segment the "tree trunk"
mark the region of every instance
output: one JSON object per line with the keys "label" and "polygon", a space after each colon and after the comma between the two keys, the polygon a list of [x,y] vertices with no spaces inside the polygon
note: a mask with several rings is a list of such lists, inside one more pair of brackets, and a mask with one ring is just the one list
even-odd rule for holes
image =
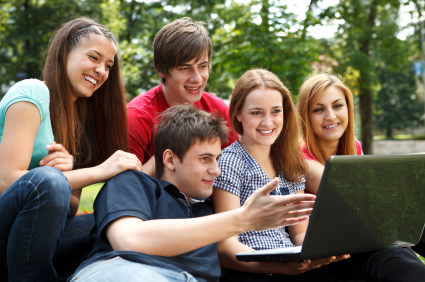
{"label": "tree trunk", "polygon": [[367,29],[362,40],[359,41],[360,52],[363,53],[366,67],[360,70],[360,74],[359,83],[360,87],[359,92],[360,109],[362,132],[362,147],[364,154],[373,154],[373,94],[369,77],[373,67],[370,57],[370,46],[372,38],[373,30],[375,26],[375,20],[377,16],[377,12],[378,1],[374,0],[371,4],[367,24]]}
{"label": "tree trunk", "polygon": [[387,126],[386,131],[386,135],[387,139],[392,139],[393,134],[393,130],[391,126]]}

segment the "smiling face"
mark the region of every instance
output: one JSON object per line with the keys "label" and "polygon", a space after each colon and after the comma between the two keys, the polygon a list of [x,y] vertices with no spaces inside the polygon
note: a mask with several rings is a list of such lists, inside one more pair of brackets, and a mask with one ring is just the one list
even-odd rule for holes
{"label": "smiling face", "polygon": [[247,150],[253,146],[271,146],[275,141],[281,132],[284,120],[283,113],[283,102],[282,95],[279,91],[272,89],[257,88],[251,91],[246,97],[240,112],[237,116],[238,121],[242,123],[243,133],[240,141]]}
{"label": "smiling face", "polygon": [[205,198],[211,196],[213,183],[216,177],[220,174],[220,170],[218,166],[218,160],[221,155],[221,144],[220,139],[216,138],[210,142],[206,141],[202,142],[198,140],[189,149],[185,154],[182,161],[175,154],[173,158],[174,164],[174,170],[169,179],[164,179],[174,184],[189,200],[192,198]]}
{"label": "smiling face", "polygon": [[168,75],[166,76],[160,72],[158,72],[161,78],[166,78],[166,83],[162,87],[165,98],[170,107],[179,104],[192,104],[199,101],[201,98],[209,76],[209,63],[207,53],[198,61],[194,59],[177,67],[170,70]]}
{"label": "smiling face", "polygon": [[349,119],[348,116],[348,110],[345,96],[343,92],[340,88],[334,86],[330,86],[324,90],[316,105],[314,105],[310,118],[311,125],[314,133],[320,145],[327,142],[338,142],[341,137],[344,133],[347,127]]}
{"label": "smiling face", "polygon": [[112,67],[114,63],[114,57],[116,53],[116,48],[113,42],[105,37],[93,34],[90,34],[88,38],[82,37],[81,43],[77,46],[68,54],[67,63],[67,71],[72,93],[72,97],[74,101],[80,97],[90,97],[107,79],[109,75],[109,71]]}

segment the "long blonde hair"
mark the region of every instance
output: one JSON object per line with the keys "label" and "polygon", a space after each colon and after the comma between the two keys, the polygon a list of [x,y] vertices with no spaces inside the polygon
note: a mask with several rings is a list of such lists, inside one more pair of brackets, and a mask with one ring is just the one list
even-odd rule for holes
{"label": "long blonde hair", "polygon": [[324,158],[323,153],[320,147],[311,125],[310,118],[315,106],[326,89],[331,86],[337,87],[344,93],[346,100],[348,111],[348,124],[346,130],[339,140],[337,155],[357,155],[354,133],[354,114],[353,97],[352,93],[343,83],[340,78],[331,74],[326,73],[308,77],[301,87],[297,102],[298,112],[302,120],[301,125],[301,129],[304,146],[318,161],[324,165],[326,160]]}
{"label": "long blonde hair", "polygon": [[288,181],[295,182],[300,182],[303,175],[307,173],[307,168],[306,163],[301,154],[298,145],[299,127],[298,116],[293,103],[291,93],[283,84],[276,75],[266,70],[260,69],[254,69],[245,72],[237,82],[232,93],[229,109],[229,115],[232,128],[235,136],[239,136],[236,133],[243,135],[243,130],[242,123],[238,121],[237,116],[239,114],[247,96],[252,90],[260,88],[273,89],[281,93],[283,102],[284,125],[281,132],[271,147],[271,156],[276,167]]}

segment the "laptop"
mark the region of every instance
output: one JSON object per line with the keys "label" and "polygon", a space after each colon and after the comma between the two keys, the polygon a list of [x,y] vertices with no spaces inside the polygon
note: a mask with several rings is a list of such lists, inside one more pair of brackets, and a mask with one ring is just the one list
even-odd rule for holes
{"label": "laptop", "polygon": [[239,253],[235,255],[239,261],[282,261],[296,259],[300,260],[324,258],[336,255],[349,254],[415,245],[419,242],[425,223],[425,154],[413,154],[411,155],[379,155],[357,156],[332,156],[327,161],[311,216],[303,245],[298,247]]}

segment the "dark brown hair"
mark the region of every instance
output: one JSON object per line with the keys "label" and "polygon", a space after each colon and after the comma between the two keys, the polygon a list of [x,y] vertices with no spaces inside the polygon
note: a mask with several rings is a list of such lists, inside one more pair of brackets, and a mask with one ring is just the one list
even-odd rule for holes
{"label": "dark brown hair", "polygon": [[282,131],[272,145],[270,153],[274,164],[279,172],[280,171],[286,179],[292,182],[300,182],[302,178],[307,172],[307,168],[306,163],[300,152],[298,139],[299,133],[299,127],[298,116],[295,110],[290,91],[285,87],[278,77],[269,71],[262,69],[255,69],[245,72],[237,82],[232,93],[229,109],[229,115],[234,135],[238,136],[236,133],[243,135],[243,128],[242,123],[238,121],[237,116],[240,112],[244,104],[246,98],[253,89],[271,89],[276,90],[281,93],[283,102],[283,109],[284,121]]}
{"label": "dark brown hair", "polygon": [[50,91],[50,114],[52,127],[56,142],[60,143],[76,158],[74,168],[90,167],[102,163],[117,149],[128,151],[126,103],[124,96],[125,92],[120,70],[118,54],[114,55],[114,65],[109,72],[109,77],[98,90],[96,90],[90,98],[78,98],[74,104],[71,95],[71,88],[67,72],[67,58],[69,53],[80,44],[83,38],[89,38],[94,35],[106,37],[116,45],[116,41],[112,33],[102,25],[89,18],[77,18],[62,25],[53,35],[46,53],[46,59],[42,74],[42,78]]}
{"label": "dark brown hair", "polygon": [[321,163],[325,165],[326,160],[324,159],[322,151],[312,128],[310,120],[315,106],[323,93],[328,87],[333,86],[339,88],[344,93],[346,100],[348,111],[348,124],[346,130],[339,140],[338,146],[337,155],[357,155],[354,132],[354,115],[353,96],[351,92],[343,83],[340,78],[331,74],[326,73],[322,74],[316,75],[307,78],[301,87],[300,90],[297,102],[298,111],[302,121],[301,125],[303,142],[304,142],[303,146]]}
{"label": "dark brown hair", "polygon": [[166,149],[170,149],[182,162],[185,155],[189,148],[194,145],[197,140],[201,142],[211,142],[218,138],[222,144],[227,143],[228,133],[228,129],[224,122],[219,114],[215,116],[210,113],[204,111],[188,105],[176,105],[163,112],[159,117],[156,134],[154,141],[154,151],[155,161],[156,177],[159,178],[164,174],[163,154]]}
{"label": "dark brown hair", "polygon": [[[155,37],[153,45],[153,61],[154,67],[157,71],[162,73],[167,76],[170,74],[170,70],[190,61],[194,59],[198,62],[203,56],[207,55],[209,64],[209,69],[211,68],[212,48],[211,42],[208,36],[208,32],[205,28],[203,22],[195,22],[191,19],[185,16],[184,18],[178,19],[162,27]],[[161,78],[161,82],[165,84],[166,79],[165,78]]]}

